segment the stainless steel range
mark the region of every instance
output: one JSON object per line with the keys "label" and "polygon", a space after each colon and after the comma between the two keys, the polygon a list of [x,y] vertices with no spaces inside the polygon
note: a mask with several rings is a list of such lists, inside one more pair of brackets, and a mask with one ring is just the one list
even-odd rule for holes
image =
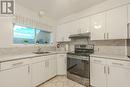
{"label": "stainless steel range", "polygon": [[92,45],[75,45],[75,52],[71,52],[67,53],[67,77],[72,80],[77,82],[88,87],[90,86],[90,59],[89,55],[93,53],[94,53],[94,46]]}

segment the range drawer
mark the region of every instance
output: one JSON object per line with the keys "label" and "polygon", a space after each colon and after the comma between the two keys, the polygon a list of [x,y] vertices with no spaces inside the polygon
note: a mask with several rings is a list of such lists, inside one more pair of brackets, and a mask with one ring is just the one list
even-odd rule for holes
{"label": "range drawer", "polygon": [[1,65],[0,69],[1,71],[10,69],[22,66],[27,65],[31,63],[30,59],[24,59],[20,60],[12,61],[6,62],[2,62]]}

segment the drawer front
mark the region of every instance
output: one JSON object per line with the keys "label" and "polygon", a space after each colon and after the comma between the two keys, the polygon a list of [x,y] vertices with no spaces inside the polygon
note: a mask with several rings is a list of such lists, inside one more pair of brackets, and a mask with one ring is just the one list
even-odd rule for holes
{"label": "drawer front", "polygon": [[45,57],[43,56],[39,57],[32,58],[31,63],[37,63],[45,60]]}
{"label": "drawer front", "polygon": [[130,69],[130,62],[118,60],[109,60],[107,61],[110,67],[111,66],[117,67]]}
{"label": "drawer front", "polygon": [[105,64],[106,64],[106,59],[105,59],[98,57],[90,57],[90,62],[92,63]]}
{"label": "drawer front", "polygon": [[19,60],[6,62],[1,63],[1,67],[0,70],[5,70],[14,68],[22,66],[27,65],[31,63],[30,60],[31,59],[21,59],[23,60]]}

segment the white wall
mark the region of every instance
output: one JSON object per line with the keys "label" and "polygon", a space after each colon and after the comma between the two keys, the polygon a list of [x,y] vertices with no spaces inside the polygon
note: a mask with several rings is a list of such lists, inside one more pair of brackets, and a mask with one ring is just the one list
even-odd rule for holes
{"label": "white wall", "polygon": [[117,7],[130,3],[130,0],[106,0],[106,1],[102,3],[97,5],[84,10],[80,12],[76,13],[73,14],[63,18],[63,19],[59,21],[59,24],[62,24],[67,22],[72,21],[85,17],[93,15],[104,11],[112,9],[116,7]]}
{"label": "white wall", "polygon": [[[13,45],[13,17],[11,17],[5,16],[7,17],[3,16],[0,16],[0,48],[2,48],[9,47]],[[38,13],[36,13],[29,9],[24,7],[25,6],[19,5],[21,4],[16,3],[15,12],[17,14],[19,14],[26,17],[32,18],[32,17],[37,19],[38,17]],[[55,21],[52,19],[47,17],[43,17],[41,21],[45,26],[45,27],[44,31],[45,30],[52,32],[53,37],[55,37],[55,32],[53,25],[54,27],[55,25]],[[53,39],[55,42],[55,38]]]}

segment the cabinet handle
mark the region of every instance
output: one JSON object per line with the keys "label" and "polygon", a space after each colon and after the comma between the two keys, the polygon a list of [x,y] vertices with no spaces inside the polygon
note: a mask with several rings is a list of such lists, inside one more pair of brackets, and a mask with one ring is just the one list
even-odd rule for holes
{"label": "cabinet handle", "polygon": [[45,67],[49,67],[49,61],[47,61],[49,60],[45,61]]}
{"label": "cabinet handle", "polygon": [[93,60],[94,62],[101,63],[103,61],[97,60]]}
{"label": "cabinet handle", "polygon": [[119,63],[111,63],[114,65],[123,66],[123,64]]}
{"label": "cabinet handle", "polygon": [[110,73],[110,68],[108,66],[108,76]]}
{"label": "cabinet handle", "polygon": [[104,39],[106,39],[106,34],[104,32]]}
{"label": "cabinet handle", "polygon": [[28,66],[28,73],[30,73],[30,66]]}
{"label": "cabinet handle", "polygon": [[23,64],[23,62],[20,62],[12,64],[14,66],[18,66]]}
{"label": "cabinet handle", "polygon": [[107,39],[109,39],[109,33],[107,33]]}
{"label": "cabinet handle", "polygon": [[104,66],[104,72],[106,75],[106,66]]}

